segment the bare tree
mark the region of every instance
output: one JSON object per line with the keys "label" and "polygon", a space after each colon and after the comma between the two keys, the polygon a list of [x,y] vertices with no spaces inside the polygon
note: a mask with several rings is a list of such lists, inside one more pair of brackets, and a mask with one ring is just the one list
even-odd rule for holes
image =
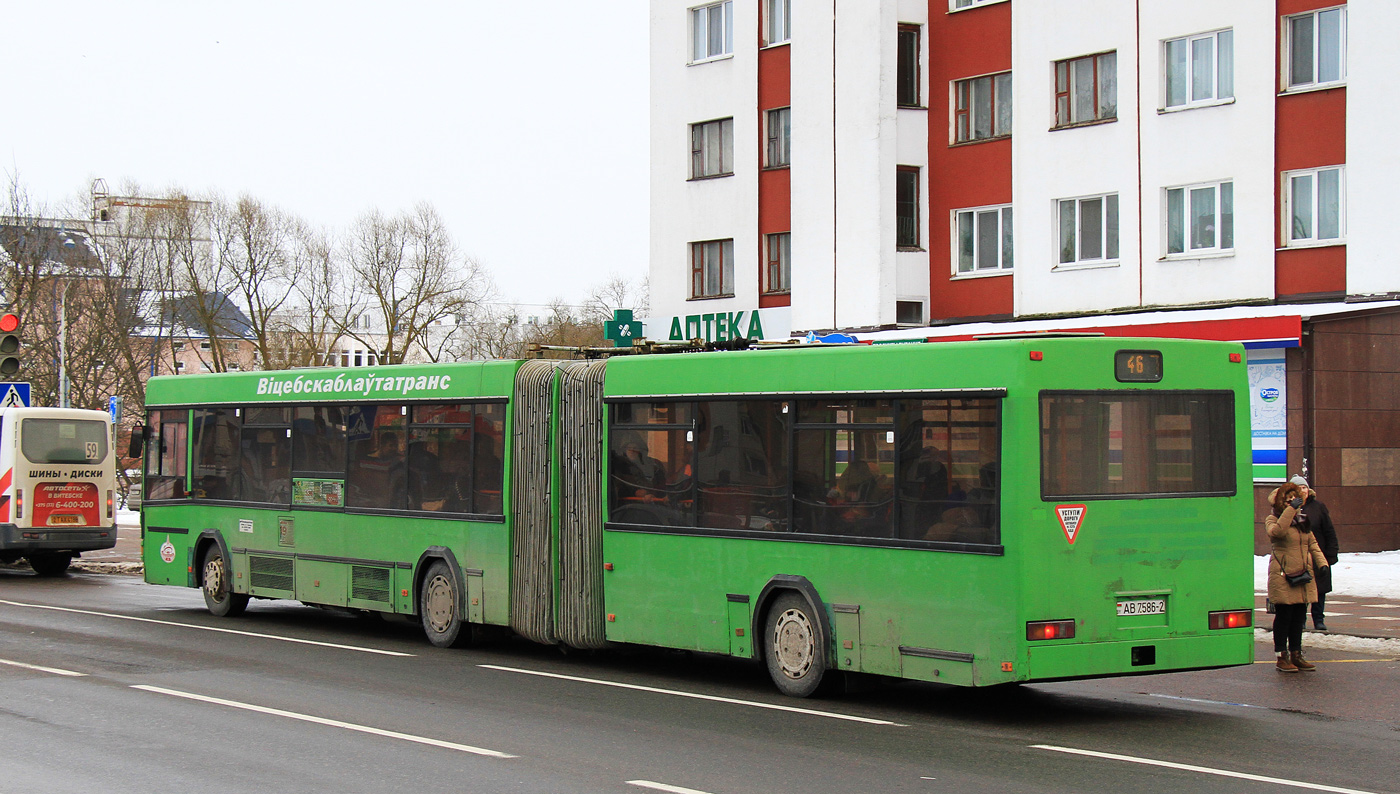
{"label": "bare tree", "polygon": [[374,349],[381,344],[379,359],[385,363],[401,363],[409,351],[417,350],[431,356],[430,329],[445,320],[454,322],[480,304],[491,288],[478,261],[462,256],[434,207],[423,202],[410,214],[389,218],[376,210],[361,216],[352,226],[348,248],[348,272],[364,292],[363,304],[381,323],[382,335],[361,327],[343,327],[340,331]]}
{"label": "bare tree", "polygon": [[245,194],[231,204],[219,196],[211,202],[211,224],[215,256],[217,260],[216,282],[231,283],[231,291],[248,318],[247,334],[253,343],[256,360],[266,369],[281,363],[283,349],[279,332],[280,312],[292,296],[296,283],[304,274],[300,271],[307,260],[296,255],[296,219]]}
{"label": "bare tree", "polygon": [[300,223],[296,225],[291,253],[296,262],[292,296],[278,313],[275,334],[279,341],[264,360],[263,366],[269,369],[325,365],[327,352],[341,335],[341,329],[351,325],[358,302],[346,277],[344,263],[328,232]]}

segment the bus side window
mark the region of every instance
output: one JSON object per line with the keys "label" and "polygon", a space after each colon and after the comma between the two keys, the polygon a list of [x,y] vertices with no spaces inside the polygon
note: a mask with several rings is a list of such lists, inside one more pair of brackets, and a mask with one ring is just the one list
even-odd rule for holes
{"label": "bus side window", "polygon": [[239,455],[240,420],[234,407],[233,408],[196,409],[193,413],[194,438],[193,497],[198,498],[235,500],[240,498],[238,473]]}
{"label": "bus side window", "polygon": [[146,446],[144,483],[146,501],[185,498],[187,412],[180,410],[159,410],[149,412],[148,426],[153,433]]}
{"label": "bus side window", "polygon": [[246,501],[280,504],[290,504],[291,490],[290,461],[290,409],[283,407],[270,408],[250,406],[246,408],[240,435],[240,470],[239,500]]}

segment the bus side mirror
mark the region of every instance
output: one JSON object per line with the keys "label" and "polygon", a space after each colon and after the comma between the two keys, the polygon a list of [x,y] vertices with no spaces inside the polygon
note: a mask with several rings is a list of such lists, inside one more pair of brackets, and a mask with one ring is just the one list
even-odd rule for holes
{"label": "bus side mirror", "polygon": [[142,455],[145,437],[148,429],[145,425],[136,425],[132,428],[127,456],[129,458],[140,458]]}

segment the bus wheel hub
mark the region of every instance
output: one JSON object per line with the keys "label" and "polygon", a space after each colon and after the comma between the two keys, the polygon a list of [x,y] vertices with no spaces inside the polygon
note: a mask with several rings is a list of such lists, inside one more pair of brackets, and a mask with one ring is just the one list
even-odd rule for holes
{"label": "bus wheel hub", "polygon": [[444,576],[439,575],[430,580],[426,589],[423,607],[428,617],[429,623],[432,629],[437,632],[443,632],[449,629],[452,622],[455,608],[452,583]]}
{"label": "bus wheel hub", "polygon": [[815,655],[815,640],[813,628],[806,615],[799,610],[791,609],[779,616],[774,629],[774,646],[778,663],[784,675],[796,679],[802,678],[811,668]]}

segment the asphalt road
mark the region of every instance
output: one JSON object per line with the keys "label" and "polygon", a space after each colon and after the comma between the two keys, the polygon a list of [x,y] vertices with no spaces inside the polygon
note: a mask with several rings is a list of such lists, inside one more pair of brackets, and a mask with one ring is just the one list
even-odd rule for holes
{"label": "asphalt road", "polygon": [[254,602],[242,619],[216,619],[205,612],[198,591],[145,585],[135,577],[81,573],[50,581],[16,568],[0,570],[0,792],[286,791],[621,792],[1151,792],[1398,791],[1400,782],[1400,662],[1364,654],[1316,652],[1320,672],[1283,676],[1264,664],[1221,671],[970,691],[934,685],[864,680],[828,697],[795,701],[776,694],[759,665],[652,649],[568,654],[507,637],[467,650],[433,649],[407,621],[354,618],[285,602]]}

